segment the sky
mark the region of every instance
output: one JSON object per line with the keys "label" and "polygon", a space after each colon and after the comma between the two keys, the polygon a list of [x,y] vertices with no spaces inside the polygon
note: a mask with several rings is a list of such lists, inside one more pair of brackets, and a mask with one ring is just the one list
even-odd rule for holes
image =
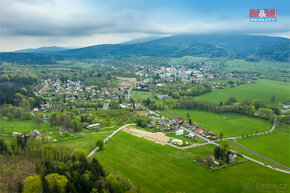
{"label": "sky", "polygon": [[[34,48],[46,46],[81,47],[102,44],[120,43],[137,38],[155,36],[159,37],[177,34],[193,33],[197,34],[206,33],[227,33],[254,34],[286,37],[290,38],[290,1],[284,0],[192,0],[0,0],[0,51],[12,51],[27,48]],[[249,22],[249,9],[277,9],[277,22]]]}

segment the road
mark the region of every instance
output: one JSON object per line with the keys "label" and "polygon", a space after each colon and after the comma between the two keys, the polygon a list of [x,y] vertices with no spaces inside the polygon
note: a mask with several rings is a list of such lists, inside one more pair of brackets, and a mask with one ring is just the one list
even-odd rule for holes
{"label": "road", "polygon": [[[105,143],[117,133],[121,130],[129,126],[136,125],[136,123],[131,123],[133,124],[127,124],[119,128],[106,138],[104,139],[104,143]],[[87,157],[89,158],[90,157],[97,151],[99,150],[99,147],[97,147],[92,151],[91,151]]]}

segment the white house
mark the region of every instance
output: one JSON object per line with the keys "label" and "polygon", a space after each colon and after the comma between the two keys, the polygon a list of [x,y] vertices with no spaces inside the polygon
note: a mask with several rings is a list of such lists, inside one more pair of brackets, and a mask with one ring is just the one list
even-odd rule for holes
{"label": "white house", "polygon": [[176,133],[174,134],[179,135],[183,135],[184,131],[181,129],[174,132]]}

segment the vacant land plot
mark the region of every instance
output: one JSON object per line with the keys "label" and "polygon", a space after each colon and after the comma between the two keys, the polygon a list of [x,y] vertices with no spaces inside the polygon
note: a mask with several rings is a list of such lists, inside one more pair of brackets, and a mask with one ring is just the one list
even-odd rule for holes
{"label": "vacant land plot", "polygon": [[131,94],[134,99],[138,101],[145,100],[151,97],[152,93],[151,92],[141,91],[132,91]]}
{"label": "vacant land plot", "polygon": [[187,113],[189,113],[191,121],[195,122],[201,126],[210,130],[217,134],[223,132],[225,137],[237,136],[241,136],[242,134],[253,133],[269,130],[272,126],[265,120],[261,119],[253,118],[240,114],[228,113],[222,114],[218,114],[204,111],[190,110],[183,110],[171,109],[170,111],[176,114],[165,113],[164,115],[169,118],[176,117],[176,115],[180,115],[182,117],[187,119]]}
{"label": "vacant land plot", "polygon": [[[225,102],[228,98],[228,97],[232,96],[240,100],[242,100],[248,98],[254,99],[258,99],[269,105],[273,104],[277,104],[282,101],[289,97],[290,97],[290,83],[286,82],[275,81],[273,80],[260,79],[256,82],[258,83],[240,85],[240,86],[232,88],[219,89],[215,89],[211,92],[197,97],[205,101],[210,102],[216,103]],[[274,94],[275,98],[275,100],[272,104],[271,99],[271,98]]]}
{"label": "vacant land plot", "polygon": [[214,146],[210,145],[184,150],[178,150],[169,146],[163,146],[142,138],[131,135],[125,132],[121,131],[106,145],[104,150],[95,155],[104,166],[112,169],[113,171],[118,172],[131,179],[134,184],[140,185],[150,192],[159,193],[163,193],[168,191],[175,192],[235,192],[245,192],[244,184],[251,184],[255,187],[256,183],[263,184],[286,184],[286,189],[255,189],[247,190],[247,192],[285,192],[289,191],[289,175],[272,170],[249,161],[241,164],[217,171],[212,172],[205,166],[201,166],[193,163],[194,156],[199,155],[203,157],[213,153]]}
{"label": "vacant land plot", "polygon": [[137,78],[122,77],[118,77],[119,83],[119,85],[123,85],[128,87],[131,86],[137,86],[135,85],[139,82],[135,79]]}
{"label": "vacant land plot", "polygon": [[161,132],[151,133],[153,132],[148,132],[146,131],[133,128],[126,128],[123,130],[139,137],[143,137],[149,140],[151,140],[161,144],[163,144],[163,145],[168,143],[170,139],[171,138],[167,136],[163,133]]}
{"label": "vacant land plot", "polygon": [[283,126],[279,126],[274,132],[263,135],[245,138],[238,140],[238,142],[247,147],[271,159],[288,167],[290,167],[290,155],[289,151],[290,137],[290,127],[289,125],[285,125]]}

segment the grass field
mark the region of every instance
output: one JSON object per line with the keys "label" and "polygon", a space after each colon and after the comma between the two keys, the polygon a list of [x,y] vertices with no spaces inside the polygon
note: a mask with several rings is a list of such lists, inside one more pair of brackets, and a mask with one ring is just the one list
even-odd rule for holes
{"label": "grass field", "polygon": [[[248,133],[252,133],[268,130],[271,128],[271,125],[265,120],[253,118],[240,114],[228,113],[222,114],[218,114],[204,111],[190,110],[183,110],[171,109],[170,111],[179,115],[185,119],[188,112],[190,115],[190,119],[195,122],[201,126],[210,130],[217,134],[223,132],[225,137],[240,136],[244,133],[244,134]],[[163,115],[169,118],[176,117],[176,115],[174,114],[167,113]]]}
{"label": "grass field", "polygon": [[54,128],[47,123],[43,122],[38,126],[35,121],[34,119],[30,120],[26,120],[14,119],[12,121],[6,120],[0,120],[0,133],[2,128],[3,130],[4,128],[4,134],[8,134],[11,135],[12,133],[13,132],[28,133],[33,130],[38,130],[41,132],[42,130],[46,132],[55,130]]}
{"label": "grass field", "polygon": [[[132,91],[131,93],[133,98],[138,101],[141,102],[143,100],[145,100],[149,98],[154,101],[154,102],[158,104],[162,104],[164,101],[165,100],[160,100],[156,98],[155,97],[159,95],[158,93],[154,93],[154,95],[152,92],[140,91]],[[150,98],[151,96],[152,94],[152,98]]]}
{"label": "grass field", "polygon": [[150,98],[151,94],[152,94],[151,92],[141,91],[132,91],[131,94],[134,99],[138,101],[145,100],[149,98]]}
{"label": "grass field", "polygon": [[[205,101],[210,102],[216,103],[225,102],[228,98],[228,97],[232,96],[240,100],[242,100],[248,98],[254,99],[258,99],[269,105],[273,104],[277,104],[282,101],[288,97],[290,97],[290,83],[286,82],[275,81],[273,80],[260,79],[256,82],[258,83],[250,84],[246,84],[238,86],[239,87],[220,89],[215,89],[211,92],[197,97]],[[271,104],[271,98],[274,94],[275,96],[275,102]]]}
{"label": "grass field", "polygon": [[[104,166],[131,179],[133,183],[141,186],[150,192],[158,193],[170,191],[173,192],[184,192],[188,193],[195,192],[272,192],[285,192],[289,191],[289,175],[277,172],[249,161],[232,167],[212,172],[209,171],[206,166],[197,165],[193,163],[194,156],[198,154],[204,157],[212,153],[214,146],[208,145],[183,151],[167,146],[163,146],[147,140],[121,131],[106,145],[104,150],[95,155]],[[256,183],[263,184],[286,184],[288,189],[259,189],[255,188]],[[254,185],[252,189],[246,190],[244,184]]]}
{"label": "grass field", "polygon": [[290,145],[290,136],[289,134],[290,130],[290,126],[288,125],[283,125],[285,126],[280,126],[272,133],[267,134],[259,136],[256,136],[245,138],[238,140],[238,142],[247,147],[271,159],[288,167],[290,167],[290,155],[289,151]]}
{"label": "grass field", "polygon": [[272,62],[268,61],[252,62],[248,62],[244,60],[238,59],[234,59],[236,60],[232,60],[225,62],[225,67],[223,68],[227,71],[231,71],[248,72],[254,72],[261,73],[278,75],[287,76],[289,77],[290,70],[289,69],[289,63],[287,62],[276,62],[278,61]]}
{"label": "grass field", "polygon": [[96,141],[99,139],[103,140],[104,139],[109,135],[112,133],[100,133],[100,134],[82,135],[81,134],[78,138],[70,140],[58,142],[56,142],[57,145],[66,146],[74,149],[75,150],[84,150],[88,153],[92,151],[96,146]]}
{"label": "grass field", "polygon": [[170,58],[170,64],[179,65],[190,64],[196,62],[203,62],[208,60],[208,58],[202,57],[186,56],[182,56],[184,57],[174,58]]}

